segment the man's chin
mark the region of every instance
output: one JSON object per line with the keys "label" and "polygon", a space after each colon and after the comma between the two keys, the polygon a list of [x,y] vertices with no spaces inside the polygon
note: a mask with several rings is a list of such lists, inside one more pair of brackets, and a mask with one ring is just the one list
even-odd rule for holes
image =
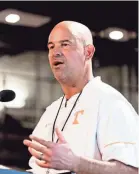
{"label": "man's chin", "polygon": [[55,72],[54,75],[54,77],[58,80],[62,79],[63,74],[62,76],[63,73],[61,72]]}
{"label": "man's chin", "polygon": [[55,73],[54,75],[57,81],[62,83],[63,81],[63,84],[66,79],[65,75],[63,74],[65,73],[62,73],[58,72],[60,73]]}

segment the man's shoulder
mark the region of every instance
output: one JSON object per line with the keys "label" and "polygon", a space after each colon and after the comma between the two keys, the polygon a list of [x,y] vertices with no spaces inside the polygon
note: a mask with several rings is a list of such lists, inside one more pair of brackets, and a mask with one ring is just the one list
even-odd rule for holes
{"label": "man's shoulder", "polygon": [[131,104],[125,96],[117,89],[110,85],[102,81],[101,80],[100,84],[96,90],[98,94],[100,102],[101,103],[105,105],[108,105],[109,107],[110,104],[115,105],[117,103],[122,102],[130,106],[131,106]]}
{"label": "man's shoulder", "polygon": [[105,94],[110,95],[117,95],[124,96],[118,91],[119,90],[114,87],[104,82],[101,82],[101,86],[100,84],[99,89],[101,92],[101,93],[105,95]]}
{"label": "man's shoulder", "polygon": [[60,105],[60,103],[62,99],[63,96],[60,97],[51,103],[46,109],[52,110],[53,109]]}
{"label": "man's shoulder", "polygon": [[123,95],[118,91],[119,90],[115,88],[102,80],[100,76],[96,76],[98,77],[93,78],[91,82],[90,80],[90,82],[86,88],[90,95],[90,93],[94,94],[92,95],[97,94],[97,97],[101,98],[105,97],[114,96],[123,97]]}
{"label": "man's shoulder", "polygon": [[[60,101],[62,98],[61,96],[60,98],[59,98],[51,103],[49,106],[48,105],[40,118],[40,122],[42,123],[45,122],[46,123],[48,119],[50,121],[53,117],[52,118],[53,113],[55,116],[56,109],[58,108]],[[51,113],[51,117],[49,116]]]}
{"label": "man's shoulder", "polygon": [[105,98],[109,98],[113,97],[114,98],[118,98],[125,99],[125,98],[122,93],[112,86],[100,80],[99,84],[98,82],[95,88],[95,90],[99,95],[101,99]]}
{"label": "man's shoulder", "polygon": [[[110,112],[114,117],[115,115],[115,113],[119,116],[126,114],[126,115],[130,115],[129,117],[133,115],[135,116],[138,116],[136,111],[135,110],[133,106],[127,98],[121,93],[116,89],[108,84],[103,82],[102,81],[98,88],[99,98],[100,103],[99,108],[100,117],[102,118],[103,116],[110,115]],[[103,118],[106,119],[106,117]],[[139,119],[137,117],[135,118]]]}
{"label": "man's shoulder", "polygon": [[101,82],[101,83],[98,90],[100,95],[100,100],[101,105],[104,105],[106,109],[110,107],[117,107],[115,106],[122,104],[120,105],[125,105],[125,106],[130,108],[133,109],[133,106],[132,105],[124,95],[115,88],[108,84],[104,82]]}

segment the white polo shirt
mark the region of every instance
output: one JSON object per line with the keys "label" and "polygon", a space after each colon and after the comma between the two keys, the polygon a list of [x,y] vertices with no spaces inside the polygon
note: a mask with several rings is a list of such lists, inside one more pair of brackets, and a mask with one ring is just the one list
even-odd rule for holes
{"label": "white polo shirt", "polygon": [[[78,100],[76,106],[72,112],[68,121],[63,131],[63,134],[66,140],[77,154],[94,159],[105,161],[108,161],[114,159],[135,167],[139,167],[138,151],[137,147],[138,125],[138,121],[139,117],[132,106],[125,98],[122,94],[112,87],[101,81],[100,77],[95,77],[85,86],[83,90],[81,95]],[[34,135],[44,139],[48,141],[52,141],[52,129],[55,118],[62,99],[62,97],[53,103],[47,108],[33,132]],[[65,105],[66,99],[64,98],[59,114],[57,118],[56,124],[61,130],[63,126],[73,105],[79,94],[76,94],[69,99],[66,107]],[[35,158],[32,156],[29,162],[29,166],[32,168],[34,173],[46,174],[47,169],[41,168],[35,163]],[[57,174],[65,171],[59,170],[50,169],[50,173]],[[54,138],[54,142],[56,142],[57,138],[55,134]]]}

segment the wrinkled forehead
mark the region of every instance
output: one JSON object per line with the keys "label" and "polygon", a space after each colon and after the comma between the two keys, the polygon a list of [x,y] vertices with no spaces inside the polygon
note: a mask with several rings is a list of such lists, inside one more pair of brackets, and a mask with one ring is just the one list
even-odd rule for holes
{"label": "wrinkled forehead", "polygon": [[76,36],[73,31],[68,28],[64,26],[58,26],[54,28],[51,32],[48,39],[48,42],[56,42],[62,40],[76,40]]}

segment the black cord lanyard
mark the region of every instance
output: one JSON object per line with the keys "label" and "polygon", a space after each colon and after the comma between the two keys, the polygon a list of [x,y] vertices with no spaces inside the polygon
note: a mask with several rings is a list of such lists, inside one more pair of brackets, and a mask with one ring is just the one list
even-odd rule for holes
{"label": "black cord lanyard", "polygon": [[[64,95],[62,99],[57,113],[54,121],[52,132],[52,143],[54,139],[54,138],[55,124],[58,116],[63,102],[65,95]],[[81,91],[76,100],[67,118],[63,126],[61,131],[63,131],[70,116],[77,103],[78,100],[82,92],[83,91]],[[58,140],[58,138],[56,142],[57,144]]]}

